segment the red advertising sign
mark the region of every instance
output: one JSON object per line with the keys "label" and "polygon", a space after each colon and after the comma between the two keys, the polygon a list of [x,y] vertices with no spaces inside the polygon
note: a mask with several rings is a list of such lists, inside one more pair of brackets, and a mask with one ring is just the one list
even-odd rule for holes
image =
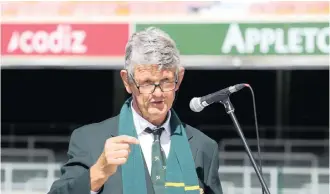
{"label": "red advertising sign", "polygon": [[128,24],[70,24],[67,23],[63,24],[1,24],[1,55],[13,55],[38,56],[40,55],[57,56],[120,56],[124,55],[126,43],[129,37],[129,29]]}

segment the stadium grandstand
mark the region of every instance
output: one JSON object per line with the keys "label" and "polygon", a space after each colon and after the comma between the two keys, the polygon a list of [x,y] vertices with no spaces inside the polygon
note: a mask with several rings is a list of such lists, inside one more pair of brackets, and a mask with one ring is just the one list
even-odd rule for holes
{"label": "stadium grandstand", "polygon": [[189,102],[191,98],[208,94],[237,83],[250,83],[255,93],[256,107],[259,130],[261,155],[259,159],[252,96],[247,88],[231,96],[235,112],[256,162],[262,161],[262,174],[272,194],[330,194],[329,189],[329,56],[330,48],[329,1],[261,1],[257,2],[241,1],[150,1],[146,2],[124,1],[71,1],[30,1],[1,1],[1,79],[2,85],[1,113],[1,194],[43,194],[48,192],[53,182],[61,176],[60,167],[68,160],[67,151],[71,133],[80,126],[104,120],[118,114],[122,104],[128,97],[120,78],[119,71],[124,65],[125,45],[130,34],[150,26],[156,26],[169,33],[177,43],[186,73],[174,107],[182,120],[197,128],[219,143],[219,174],[224,194],[261,194],[261,185],[230,118],[221,104],[214,104],[198,114],[189,110]]}

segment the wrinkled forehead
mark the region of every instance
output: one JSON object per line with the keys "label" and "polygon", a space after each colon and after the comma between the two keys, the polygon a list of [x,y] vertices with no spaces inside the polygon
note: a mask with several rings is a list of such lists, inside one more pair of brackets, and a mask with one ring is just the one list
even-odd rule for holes
{"label": "wrinkled forehead", "polygon": [[178,69],[174,67],[162,66],[156,64],[154,65],[135,65],[133,70],[135,78],[147,77],[154,78],[158,78],[160,79],[164,77],[173,78],[175,77],[177,70]]}

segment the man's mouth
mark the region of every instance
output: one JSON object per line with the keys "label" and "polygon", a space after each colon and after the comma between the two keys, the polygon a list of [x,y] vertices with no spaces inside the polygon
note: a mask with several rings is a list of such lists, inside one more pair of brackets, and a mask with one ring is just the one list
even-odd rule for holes
{"label": "man's mouth", "polygon": [[161,104],[165,101],[152,101],[151,103],[159,105],[157,104]]}

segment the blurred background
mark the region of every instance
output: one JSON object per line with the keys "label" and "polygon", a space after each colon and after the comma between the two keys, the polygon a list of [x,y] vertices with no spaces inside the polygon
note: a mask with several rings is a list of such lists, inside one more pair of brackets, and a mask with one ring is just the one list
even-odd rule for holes
{"label": "blurred background", "polygon": [[[219,172],[224,194],[261,194],[261,186],[230,119],[221,104],[215,104],[206,108],[203,112],[195,113],[189,109],[190,98],[205,95],[238,83],[250,83],[255,93],[263,167],[263,174],[272,194],[329,194],[329,1],[290,1],[282,2],[265,0],[258,2],[238,1],[126,2],[121,1],[109,2],[55,2],[49,1],[17,2],[1,2],[1,188],[1,192],[7,194],[42,194],[47,192],[52,182],[60,177],[60,166],[67,161],[66,153],[70,136],[73,130],[82,125],[101,121],[118,114],[123,102],[129,97],[124,89],[118,72],[124,66],[124,51],[129,35],[148,26],[156,26],[168,32],[176,42],[181,52],[183,64],[186,68],[185,77],[174,107],[182,120],[201,130],[219,143]],[[254,123],[252,96],[247,88],[231,96],[236,115],[253,153],[257,153],[256,129]]]}

